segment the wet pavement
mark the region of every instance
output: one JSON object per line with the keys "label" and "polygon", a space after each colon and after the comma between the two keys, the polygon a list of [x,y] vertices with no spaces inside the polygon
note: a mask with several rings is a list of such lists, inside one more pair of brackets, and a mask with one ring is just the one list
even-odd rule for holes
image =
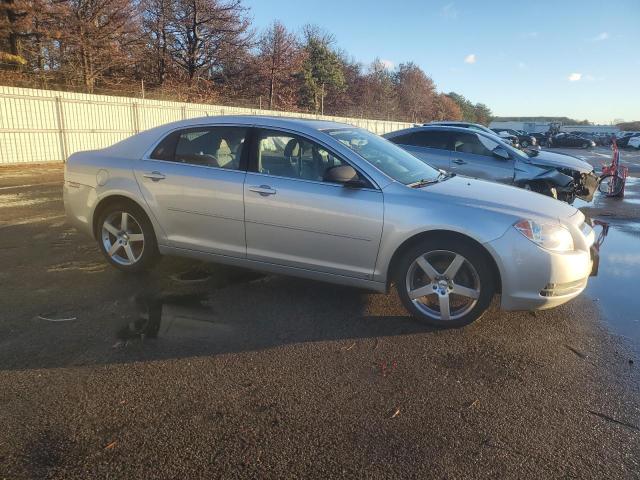
{"label": "wet pavement", "polygon": [[408,317],[395,294],[385,295],[167,257],[149,274],[126,276],[106,266],[93,242],[65,224],[61,201],[61,168],[51,166],[0,170],[0,396],[0,478],[280,478],[284,477],[451,478],[521,477],[634,478],[640,477],[640,384],[636,308],[638,237],[635,184],[623,200],[596,200],[597,207],[583,206],[594,217],[609,223],[598,277],[591,281],[586,294],[559,308],[541,312],[500,312],[494,304],[481,321],[465,329],[441,331],[430,329]]}

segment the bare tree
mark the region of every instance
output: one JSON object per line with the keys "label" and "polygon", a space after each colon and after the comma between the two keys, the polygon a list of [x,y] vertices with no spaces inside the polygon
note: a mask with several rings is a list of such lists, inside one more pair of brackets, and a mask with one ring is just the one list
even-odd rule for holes
{"label": "bare tree", "polygon": [[215,73],[223,68],[227,55],[233,55],[238,50],[246,49],[250,44],[249,19],[245,16],[246,10],[241,4],[240,0],[230,0],[225,2],[218,0],[176,0],[175,9],[175,21],[172,27],[174,42],[172,46],[172,55],[177,64],[183,69],[187,76],[190,84],[198,77],[213,78]]}
{"label": "bare tree", "polygon": [[302,60],[301,50],[295,35],[291,33],[279,22],[275,20],[260,38],[257,59],[260,76],[268,86],[268,108],[273,109],[276,105],[287,106],[295,105],[296,86],[296,75],[300,68]]}
{"label": "bare tree", "polygon": [[170,66],[171,60],[169,53],[173,40],[171,31],[175,18],[175,0],[141,0],[142,23],[152,58],[150,57],[152,82],[160,86],[164,84]]}
{"label": "bare tree", "polygon": [[140,36],[135,7],[130,0],[66,0],[58,3],[52,14],[56,16],[58,21],[67,27],[62,33],[61,41],[64,49],[63,57],[65,61],[63,67],[71,78],[76,72],[80,73],[85,90],[92,93],[97,81],[101,79],[108,73],[113,73],[135,63],[135,46],[139,41]]}

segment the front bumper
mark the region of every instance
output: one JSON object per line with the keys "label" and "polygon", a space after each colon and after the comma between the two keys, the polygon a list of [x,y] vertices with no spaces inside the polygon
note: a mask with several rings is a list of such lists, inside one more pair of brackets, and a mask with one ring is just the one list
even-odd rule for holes
{"label": "front bumper", "polygon": [[501,307],[505,310],[531,310],[552,308],[565,303],[579,295],[585,288],[592,269],[592,258],[589,245],[585,243],[578,248],[585,248],[570,252],[562,253],[548,251],[528,240],[511,227],[502,237],[485,245],[493,252],[501,275],[502,287]]}

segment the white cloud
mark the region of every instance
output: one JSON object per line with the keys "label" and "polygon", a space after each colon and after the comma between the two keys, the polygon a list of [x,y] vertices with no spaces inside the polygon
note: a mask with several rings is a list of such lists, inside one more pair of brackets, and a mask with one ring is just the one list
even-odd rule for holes
{"label": "white cloud", "polygon": [[609,38],[609,34],[607,32],[603,32],[592,38],[592,41],[596,41],[595,42],[599,41],[603,41],[608,39]]}
{"label": "white cloud", "polygon": [[385,68],[389,70],[393,70],[395,68],[395,64],[393,61],[386,59],[381,59],[380,61]]}
{"label": "white cloud", "polygon": [[472,64],[476,63],[476,55],[474,54],[470,54],[465,57],[464,62],[468,64]]}
{"label": "white cloud", "polygon": [[582,73],[571,73],[568,77],[567,79],[571,82],[573,82],[580,81],[582,78]]}
{"label": "white cloud", "polygon": [[458,11],[455,7],[455,3],[449,3],[444,5],[441,9],[441,14],[444,18],[453,19],[457,19],[458,15]]}

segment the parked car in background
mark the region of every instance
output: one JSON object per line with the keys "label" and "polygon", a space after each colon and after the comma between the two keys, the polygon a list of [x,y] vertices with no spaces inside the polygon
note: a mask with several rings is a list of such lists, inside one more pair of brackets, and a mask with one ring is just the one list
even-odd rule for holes
{"label": "parked car in background", "polygon": [[522,148],[526,148],[537,145],[537,140],[535,137],[525,133],[511,129],[505,129],[498,128],[494,129],[491,129],[495,132],[502,138],[509,138],[513,137],[517,138],[517,141]]}
{"label": "parked car in background", "polygon": [[625,134],[618,139],[616,143],[617,143],[618,147],[623,148],[627,147],[630,140],[631,139],[636,137],[640,135],[640,132],[625,132]]}
{"label": "parked car in background", "polygon": [[591,165],[573,156],[529,149],[524,151],[513,147],[498,137],[481,132],[453,127],[430,126],[409,128],[385,134],[384,137],[401,146],[417,157],[435,167],[471,177],[480,178],[513,185],[540,193],[571,203],[576,196],[590,202],[597,187],[597,178]]}
{"label": "parked car in background", "polygon": [[550,137],[547,142],[547,147],[564,147],[587,148],[591,148],[596,146],[595,142],[591,140],[575,135],[568,133],[562,132],[557,134]]}
{"label": "parked car in background", "polygon": [[434,121],[432,122],[423,124],[423,126],[449,126],[461,128],[467,128],[484,132],[493,135],[498,135],[494,131],[483,125],[475,123],[458,121]]}
{"label": "parked car in background", "polygon": [[547,142],[548,135],[541,133],[536,132],[534,133],[529,133],[529,135],[535,138],[538,146],[545,146]]}
{"label": "parked car in background", "polygon": [[632,147],[638,149],[640,149],[640,135],[635,135],[637,136],[632,137],[628,140],[627,145],[628,147]]}
{"label": "parked car in background", "polygon": [[[188,119],[148,130],[102,150],[75,153],[65,162],[64,203],[70,223],[95,238],[107,262],[126,273],[149,269],[160,254],[183,256],[386,292],[394,281],[403,304],[414,316],[436,326],[463,326],[481,317],[498,291],[503,309],[541,309],[560,305],[581,294],[591,273],[594,233],[580,211],[566,204],[509,186],[445,174],[373,133],[343,123],[261,116],[229,116]],[[459,128],[466,135],[486,135]]]}

